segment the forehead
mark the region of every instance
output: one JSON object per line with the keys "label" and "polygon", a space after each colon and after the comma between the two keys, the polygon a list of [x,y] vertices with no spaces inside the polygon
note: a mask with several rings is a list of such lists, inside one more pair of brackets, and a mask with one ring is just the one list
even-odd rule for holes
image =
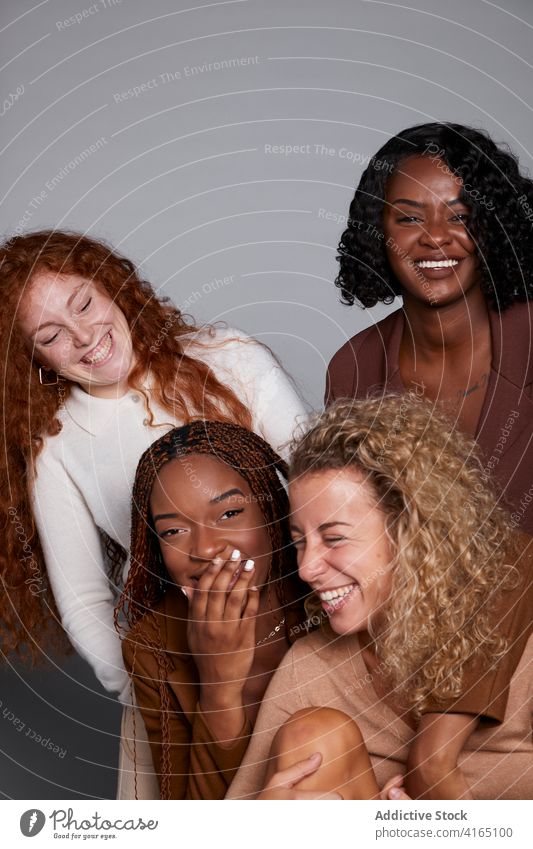
{"label": "forehead", "polygon": [[[351,511],[356,505],[359,510],[369,511],[377,506],[370,485],[365,481],[362,473],[356,469],[342,468],[307,473],[298,479],[292,480],[289,485],[289,491],[291,510],[298,512],[304,511],[314,514],[328,513],[332,515],[340,510],[346,509]],[[328,521],[323,516],[320,521]]]}
{"label": "forehead", "polygon": [[451,171],[443,160],[424,156],[412,156],[400,163],[387,182],[386,189],[386,198],[390,201],[400,197],[407,198],[419,198],[423,195],[425,202],[429,199],[441,199],[447,201],[454,199],[460,196],[462,181],[455,175]]}
{"label": "forehead", "polygon": [[76,275],[63,275],[53,272],[43,271],[36,274],[29,283],[22,300],[21,312],[24,317],[37,313],[41,315],[47,310],[62,308],[75,290],[92,282]]}
{"label": "forehead", "polygon": [[222,493],[230,489],[237,488],[246,496],[251,494],[250,487],[244,478],[234,469],[225,462],[212,455],[192,454],[173,459],[164,465],[158,472],[152,489],[151,498],[152,503],[170,500],[176,504],[190,505],[192,500],[206,503]]}
{"label": "forehead", "polygon": [[39,299],[43,302],[57,294],[69,295],[72,291],[80,286],[90,283],[91,281],[78,275],[70,274],[62,274],[55,272],[43,270],[34,275],[31,280],[27,290],[27,294],[32,300]]}

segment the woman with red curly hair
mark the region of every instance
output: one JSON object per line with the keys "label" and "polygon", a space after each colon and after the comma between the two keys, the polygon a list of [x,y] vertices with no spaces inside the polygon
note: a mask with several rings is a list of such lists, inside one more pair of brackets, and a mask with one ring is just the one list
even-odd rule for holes
{"label": "woman with red curly hair", "polygon": [[56,613],[76,650],[89,662],[105,689],[127,696],[129,685],[113,620],[116,592],[105,565],[106,551],[117,565],[129,547],[131,489],[138,460],[151,443],[172,428],[196,418],[233,422],[254,429],[276,449],[290,437],[297,416],[304,411],[291,383],[267,348],[238,331],[193,326],[166,298],[157,297],[150,284],[140,278],[133,264],[103,243],[73,232],[43,231],[11,238],[0,249],[1,330],[4,402],[4,442],[0,463],[0,493],[5,521],[0,567],[4,591],[0,603],[3,652],[16,651],[36,659],[42,653],[43,637],[61,638]]}

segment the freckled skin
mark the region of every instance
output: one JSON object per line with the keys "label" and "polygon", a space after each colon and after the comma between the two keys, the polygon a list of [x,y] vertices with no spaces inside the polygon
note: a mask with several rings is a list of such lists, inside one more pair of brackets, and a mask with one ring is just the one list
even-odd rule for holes
{"label": "freckled skin", "polygon": [[[23,300],[19,320],[19,326],[26,340],[27,346],[41,365],[78,384],[87,392],[102,398],[119,396],[127,392],[127,378],[134,364],[131,334],[125,316],[113,300],[93,282],[76,275],[61,275],[43,272],[34,278]],[[84,357],[90,356],[103,340],[104,347],[108,341],[104,337],[111,332],[111,346],[104,360],[99,363],[83,362]]]}
{"label": "freckled skin", "polygon": [[338,635],[366,631],[370,615],[380,610],[387,599],[391,590],[392,553],[385,529],[385,516],[378,508],[370,490],[356,470],[343,469],[309,473],[290,483],[291,530],[297,551],[300,577],[311,585],[317,593],[344,587],[355,581],[360,585],[350,595],[345,605],[328,615],[331,627]]}

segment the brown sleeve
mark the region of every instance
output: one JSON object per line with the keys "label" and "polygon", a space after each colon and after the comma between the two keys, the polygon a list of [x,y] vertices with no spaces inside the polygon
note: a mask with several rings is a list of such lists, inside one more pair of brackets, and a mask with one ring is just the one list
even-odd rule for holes
{"label": "brown sleeve", "polygon": [[330,362],[327,370],[324,402],[325,408],[339,398],[349,398],[354,397],[354,377],[357,371],[357,361],[354,349],[352,345],[353,340],[351,340],[340,349],[336,353]]}
{"label": "brown sleeve", "polygon": [[191,745],[190,773],[189,778],[188,798],[197,799],[223,799],[240,765],[246,751],[252,731],[250,720],[246,721],[238,737],[228,746],[224,746],[219,742],[214,740],[203,714],[197,704],[193,725]]}
{"label": "brown sleeve", "polygon": [[[476,653],[466,664],[463,693],[457,700],[444,703],[431,703],[421,713],[460,713],[478,716],[485,721],[499,723],[503,721],[508,701],[510,681],[519,663],[533,628],[533,542],[524,536],[527,544],[521,550],[515,564],[521,575],[521,582],[515,589],[506,593],[495,615],[493,630],[507,637],[508,648],[504,656],[498,660],[492,668],[486,669],[487,663]],[[482,666],[486,671],[480,674]]]}
{"label": "brown sleeve", "polygon": [[[153,653],[146,647],[139,643],[135,644],[135,636],[131,634],[121,643],[126,668],[132,677],[137,702],[145,724],[155,768],[160,786],[162,769],[161,762],[162,753],[161,702],[159,687],[159,669]],[[178,799],[186,798],[188,784],[191,736],[191,727],[186,717],[171,700],[171,706],[175,708],[171,712],[169,718],[170,742],[170,790],[171,798]]]}
{"label": "brown sleeve", "polygon": [[[245,753],[252,730],[250,722],[246,722],[238,738],[229,746],[225,746],[214,740],[203,715],[197,705],[191,723],[171,691],[170,696],[171,709],[169,719],[170,745],[170,791],[172,799],[223,799]],[[162,757],[161,706],[157,663],[150,649],[140,643],[134,644],[135,635],[131,635],[122,643],[125,665],[133,680],[137,702],[145,723],[158,780],[161,787]]]}

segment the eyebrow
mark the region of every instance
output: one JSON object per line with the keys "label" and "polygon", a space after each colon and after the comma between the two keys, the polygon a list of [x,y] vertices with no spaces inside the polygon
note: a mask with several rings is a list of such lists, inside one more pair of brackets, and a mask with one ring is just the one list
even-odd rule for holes
{"label": "eyebrow", "polygon": [[[392,207],[399,204],[403,204],[411,206],[417,208],[424,208],[427,204],[420,203],[415,201],[411,199],[403,198],[398,198],[388,203]],[[458,197],[446,202],[446,206],[452,206],[460,204],[466,206],[466,203],[459,197]]]}
{"label": "eyebrow", "polygon": [[[318,528],[319,531],[322,531],[331,528],[331,527],[340,525],[350,527],[350,523],[346,522],[338,521],[333,521],[321,524]],[[291,523],[291,529],[298,529],[296,525]]]}
{"label": "eyebrow", "polygon": [[239,495],[245,497],[243,492],[237,488],[233,488],[225,492],[216,496],[209,501],[213,504],[218,504],[223,500],[228,498],[234,495]]}
{"label": "eyebrow", "polygon": [[[77,294],[83,287],[87,285],[86,282],[84,282],[74,289],[67,301],[65,306],[69,307]],[[57,322],[52,321],[50,322],[46,322],[40,325],[34,330],[31,333],[31,337],[33,337],[41,330],[49,326],[57,325]]]}
{"label": "eyebrow", "polygon": [[[209,504],[217,504],[226,499],[236,494],[245,497],[244,493],[239,488],[233,488],[216,496],[210,500]],[[152,518],[154,523],[159,520],[168,519],[183,518],[188,521],[187,517],[183,517],[181,513],[175,512],[173,513],[158,514]]]}
{"label": "eyebrow", "polygon": [[181,514],[175,513],[168,513],[164,514],[159,514],[153,517],[153,521],[154,523],[160,520],[174,518],[179,518]]}

